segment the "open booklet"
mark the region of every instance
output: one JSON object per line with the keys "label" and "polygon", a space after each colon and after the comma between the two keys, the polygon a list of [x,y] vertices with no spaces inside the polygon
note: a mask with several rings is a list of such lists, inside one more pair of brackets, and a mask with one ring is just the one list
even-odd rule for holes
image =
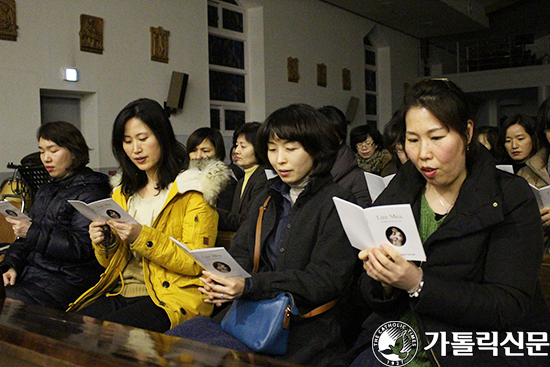
{"label": "open booklet", "polygon": [[374,202],[377,198],[387,186],[392,179],[394,178],[395,174],[392,174],[384,177],[374,174],[368,172],[364,172],[367,183],[368,188],[371,199]]}
{"label": "open booklet", "polygon": [[215,274],[226,277],[243,278],[247,278],[251,276],[248,272],[246,272],[228,252],[224,247],[219,247],[207,248],[192,250],[186,246],[186,245],[172,237],[169,238],[176,243],[180,247],[201,266],[205,269]]}
{"label": "open booklet", "polygon": [[360,250],[366,249],[370,247],[377,247],[384,243],[392,245],[406,260],[426,261],[426,257],[411,208],[409,204],[403,204],[376,206],[362,209],[360,206],[339,198],[332,197],[344,229],[352,246]]}
{"label": "open booklet", "polygon": [[514,166],[506,164],[502,164],[500,165],[496,165],[496,168],[509,173],[514,174],[513,167]]}
{"label": "open booklet", "polygon": [[0,213],[5,216],[18,219],[22,219],[26,220],[31,221],[31,220],[28,216],[23,213],[16,207],[8,201],[6,200],[2,200],[4,201],[0,201]]}
{"label": "open booklet", "polygon": [[118,204],[111,198],[99,200],[88,204],[82,201],[74,200],[68,200],[69,203],[83,215],[91,221],[107,221],[112,219],[118,222],[125,223],[137,223],[135,219],[129,214]]}
{"label": "open booklet", "polygon": [[540,209],[544,208],[545,207],[550,207],[550,185],[540,188],[540,189],[535,186],[531,184],[529,184],[536,198],[539,208]]}

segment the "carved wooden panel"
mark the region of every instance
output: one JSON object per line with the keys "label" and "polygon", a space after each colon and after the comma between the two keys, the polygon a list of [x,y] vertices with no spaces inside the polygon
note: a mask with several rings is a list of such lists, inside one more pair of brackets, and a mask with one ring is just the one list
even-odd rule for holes
{"label": "carved wooden panel", "polygon": [[299,72],[299,60],[296,58],[288,57],[287,62],[287,67],[288,81],[297,83],[298,82],[300,77]]}
{"label": "carved wooden panel", "polygon": [[102,18],[81,14],[80,19],[81,29],[79,33],[80,39],[80,50],[82,51],[103,54],[103,34],[104,22]]}
{"label": "carved wooden panel", "polygon": [[18,27],[16,23],[16,5],[15,0],[0,0],[0,39],[3,40],[13,41],[17,41],[17,31]]}
{"label": "carved wooden panel", "polygon": [[161,27],[156,28],[154,27],[150,27],[151,37],[151,60],[159,62],[168,63],[169,61],[169,39],[170,31],[165,30]]}
{"label": "carved wooden panel", "polygon": [[327,68],[325,64],[321,63],[322,64],[317,64],[317,85],[319,86],[326,87],[327,85]]}

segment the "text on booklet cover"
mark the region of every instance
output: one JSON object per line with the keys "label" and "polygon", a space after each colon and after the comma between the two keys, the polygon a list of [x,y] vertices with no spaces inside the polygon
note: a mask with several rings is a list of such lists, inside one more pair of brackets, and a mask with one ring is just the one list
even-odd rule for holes
{"label": "text on booklet cover", "polygon": [[386,205],[363,208],[357,205],[334,196],[333,199],[343,227],[352,246],[360,250],[362,250],[372,247],[378,247],[383,243],[389,244],[399,252],[402,257],[408,260],[426,261],[426,256],[424,250],[416,225],[412,210],[409,204]]}

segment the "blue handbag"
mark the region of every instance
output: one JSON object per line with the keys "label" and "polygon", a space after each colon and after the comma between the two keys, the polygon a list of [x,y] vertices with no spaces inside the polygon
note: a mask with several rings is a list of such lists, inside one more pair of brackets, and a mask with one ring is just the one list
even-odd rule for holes
{"label": "blue handbag", "polygon": [[[272,299],[254,300],[238,299],[234,301],[221,322],[221,328],[238,339],[256,352],[274,355],[282,355],[286,353],[289,334],[290,315],[297,315],[303,318],[308,318],[321,314],[334,306],[338,300],[334,300],[315,309],[304,315],[299,314],[292,295],[286,292],[282,292]],[[263,214],[271,197],[268,197],[260,209],[256,228],[253,273],[257,273],[259,266],[261,234],[261,230]]]}
{"label": "blue handbag", "polygon": [[289,331],[290,314],[298,314],[298,312],[291,294],[284,292],[279,294],[276,298],[256,301],[239,299],[234,301],[221,323],[222,329],[235,337],[252,349],[257,352],[275,355],[282,355],[286,353]]}

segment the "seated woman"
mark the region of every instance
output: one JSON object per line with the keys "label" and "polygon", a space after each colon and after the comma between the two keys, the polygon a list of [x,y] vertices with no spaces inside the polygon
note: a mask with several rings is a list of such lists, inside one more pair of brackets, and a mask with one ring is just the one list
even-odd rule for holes
{"label": "seated woman", "polygon": [[525,166],[527,160],[538,151],[539,141],[535,126],[535,121],[529,116],[519,114],[506,119],[500,128],[497,148],[500,155],[502,164],[512,164],[514,173],[516,173]]}
{"label": "seated woman", "polygon": [[361,125],[352,129],[350,133],[350,144],[352,149],[356,156],[357,161],[360,168],[367,172],[382,176],[387,176],[396,173],[395,164],[392,164],[392,155],[384,146],[384,142],[383,137],[377,129],[371,125]]}
{"label": "seated woman", "polygon": [[137,223],[121,223],[111,219],[107,222],[95,221],[90,224],[89,231],[97,260],[106,270],[100,281],[71,304],[69,310],[97,318],[154,331],[163,332],[183,321],[198,315],[210,315],[213,305],[203,302],[204,297],[198,289],[201,269],[184,251],[169,238],[173,237],[193,249],[215,246],[217,231],[217,214],[214,208],[218,193],[228,178],[228,169],[221,161],[197,160],[187,169],[188,155],[183,145],[176,140],[171,124],[162,107],[157,102],[147,99],[138,99],[125,106],[115,119],[112,136],[112,149],[122,170],[121,185],[115,188],[112,198],[136,219]]}
{"label": "seated woman", "polygon": [[255,151],[256,134],[260,126],[259,122],[245,123],[235,131],[236,140],[235,151],[235,163],[244,169],[245,174],[238,182],[234,192],[231,208],[231,210],[220,208],[217,209],[219,216],[219,223],[218,230],[223,231],[236,232],[247,217],[252,202],[259,193],[264,189],[267,182],[267,177],[265,171],[266,167],[261,159]]}
{"label": "seated woman", "polygon": [[[540,366],[547,362],[547,357],[522,356],[516,359],[506,356],[502,345],[506,332],[549,331],[550,314],[542,296],[538,276],[542,255],[543,240],[536,200],[525,180],[497,169],[489,152],[472,139],[474,123],[466,95],[453,83],[447,80],[424,80],[413,85],[405,94],[402,130],[409,162],[404,165],[377,200],[375,205],[407,203],[411,205],[427,257],[426,262],[418,264],[406,260],[392,247],[386,244],[361,251],[359,257],[365,264],[360,286],[363,296],[376,311],[364,322],[364,331],[342,365],[362,366],[379,366],[378,358],[393,358],[394,363],[422,366]],[[375,331],[389,321],[400,321],[411,328],[399,329],[402,349],[389,350],[388,344],[372,342]],[[456,331],[472,335],[472,354],[457,356],[442,338],[445,333],[447,342],[454,340]],[[481,333],[494,335],[488,331],[498,332],[497,342],[498,356],[489,349],[478,348]],[[389,345],[396,347],[391,341],[399,338],[393,333]],[[418,336],[413,344],[412,329]],[[405,339],[403,331],[408,331],[409,338]]]}
{"label": "seated woman", "polygon": [[[188,138],[186,146],[191,160],[198,159],[212,158],[224,162],[226,154],[223,137],[218,130],[206,127],[202,127],[194,131]],[[231,210],[232,201],[237,182],[237,179],[231,175],[230,181],[225,189],[220,194],[218,198],[217,208],[228,210]]]}
{"label": "seated woman", "polygon": [[110,192],[108,177],[86,167],[89,161],[89,149],[83,136],[75,126],[67,122],[58,121],[42,124],[37,133],[41,161],[52,178],[50,182],[41,186],[37,193],[29,214],[31,221],[6,217],[7,221],[12,224],[17,240],[11,244],[6,257],[0,265],[7,296],[27,303],[65,310],[70,302],[100,279],[102,268],[95,259],[91,242],[88,235],[89,220],[82,216],[67,200],[79,200],[89,203],[108,197]]}
{"label": "seated woman", "polygon": [[[230,251],[234,258],[249,272],[253,270],[256,227],[260,208],[270,196],[261,225],[261,255],[258,272],[253,274],[251,278],[225,278],[205,271],[201,291],[208,295],[206,303],[223,304],[239,298],[257,300],[273,298],[281,292],[288,292],[292,294],[300,313],[304,314],[324,304],[342,297],[348,287],[356,260],[356,251],[349,243],[333,203],[334,196],[353,201],[353,195],[333,181],[330,173],[339,145],[338,138],[327,125],[325,119],[315,108],[305,105],[292,105],[273,112],[262,125],[258,133],[258,151],[268,159],[279,176],[269,181],[268,186],[254,201],[249,218],[233,238],[233,243]],[[342,301],[325,313],[305,319],[294,316],[290,322],[290,333],[287,351],[280,359],[311,365],[327,365],[332,358],[345,349],[341,335],[340,321]],[[224,334],[216,322],[207,323],[210,319],[198,318],[172,329],[169,334],[203,341],[245,350],[228,333],[225,337],[210,338],[205,335],[212,335],[212,329],[217,328],[217,334]],[[223,311],[216,318],[223,318]]]}
{"label": "seated woman", "polygon": [[344,114],[337,108],[333,106],[325,106],[319,109],[319,110],[326,118],[330,125],[339,136],[340,144],[336,160],[331,170],[334,181],[352,192],[357,200],[357,204],[363,207],[367,207],[371,205],[372,201],[368,189],[363,170],[359,168],[352,149],[346,144],[347,134],[347,127],[348,123]]}
{"label": "seated woman", "polygon": [[[536,120],[538,130],[543,132],[544,137],[541,137],[541,148],[525,162],[525,166],[518,171],[518,175],[525,178],[529,183],[539,188],[550,185],[549,165],[550,145],[550,97],[542,103],[539,109]],[[545,252],[550,252],[550,241],[549,237],[550,227],[550,207],[545,207],[540,210],[543,228],[546,236],[545,247]]]}

